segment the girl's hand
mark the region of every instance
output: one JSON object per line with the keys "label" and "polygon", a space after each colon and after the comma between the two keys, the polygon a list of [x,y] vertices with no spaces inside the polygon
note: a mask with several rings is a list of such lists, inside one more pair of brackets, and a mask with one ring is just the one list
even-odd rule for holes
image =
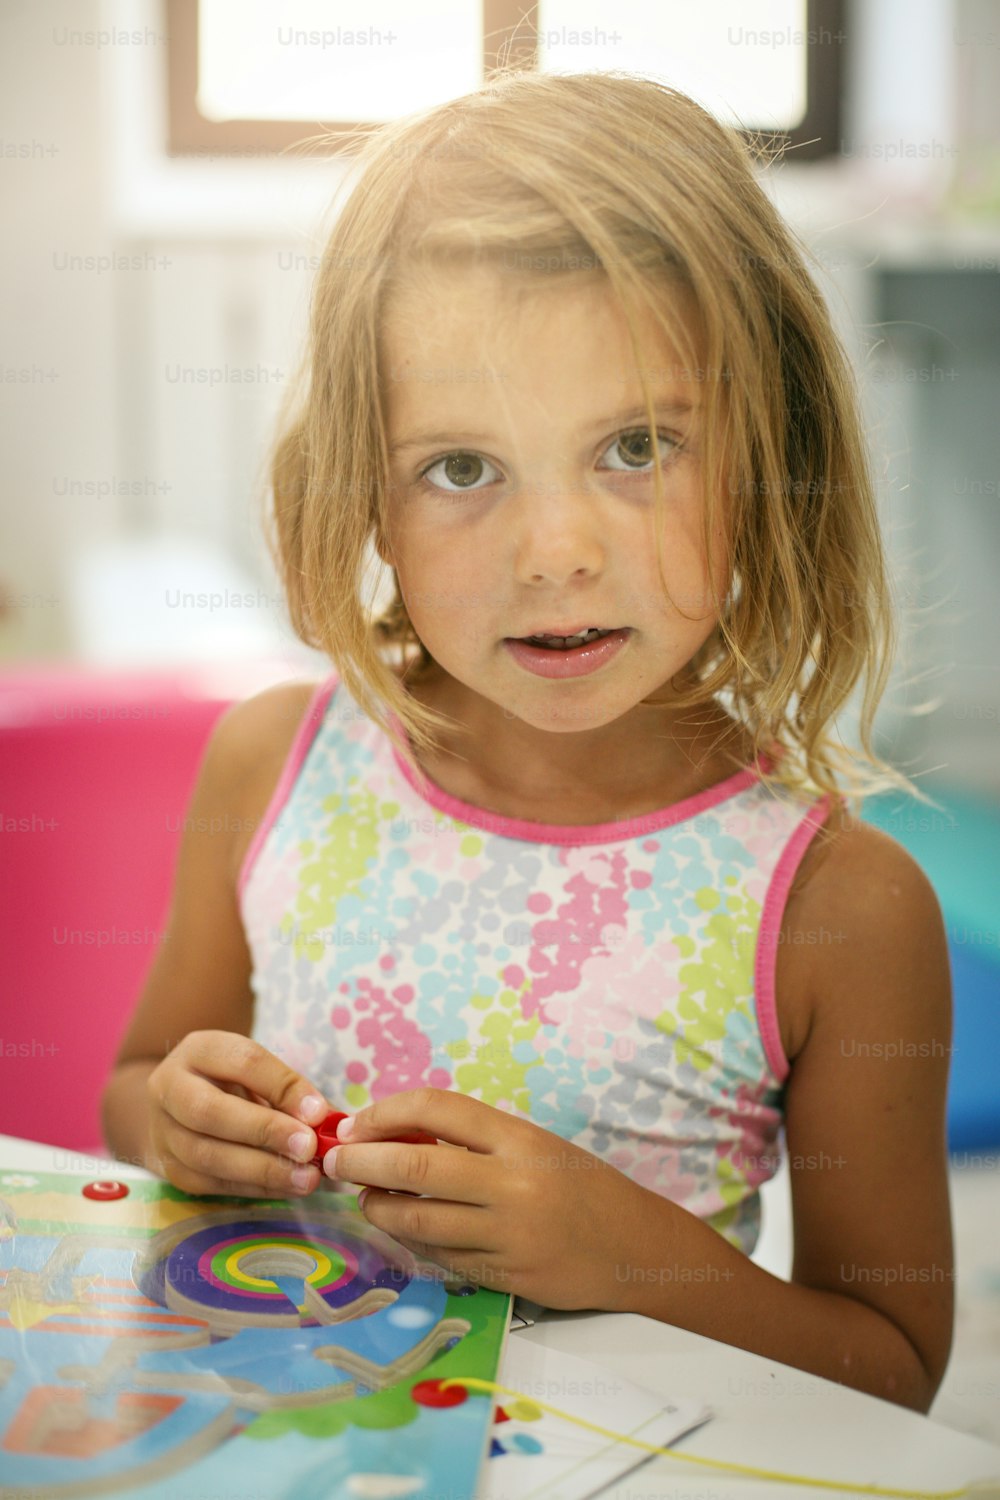
{"label": "girl's hand", "polygon": [[304,1195],[315,1189],[322,1178],[318,1167],[309,1164],[317,1151],[317,1138],[310,1126],[322,1120],[331,1109],[318,1089],[252,1039],[237,1033],[207,1029],[189,1033],[148,1076],[150,1165],[180,1190],[194,1194],[273,1198]]}
{"label": "girl's hand", "polygon": [[[325,1154],[324,1173],[368,1188],[359,1203],[367,1220],[414,1252],[476,1283],[557,1309],[614,1307],[616,1280],[640,1234],[646,1190],[598,1157],[537,1126],[470,1097],[448,1090],[425,1088],[396,1094],[364,1109],[340,1126],[341,1139],[350,1124],[349,1140]],[[418,1145],[393,1143],[384,1138],[417,1129],[427,1130],[445,1144]]]}

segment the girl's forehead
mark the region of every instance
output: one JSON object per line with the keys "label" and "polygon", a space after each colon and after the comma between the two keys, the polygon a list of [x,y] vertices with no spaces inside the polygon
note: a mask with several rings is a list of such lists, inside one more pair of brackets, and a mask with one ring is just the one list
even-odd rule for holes
{"label": "girl's forehead", "polygon": [[[630,347],[627,315],[608,277],[602,273],[569,271],[547,272],[541,264],[532,276],[505,270],[502,265],[462,265],[454,267],[429,267],[395,282],[384,296],[378,338],[384,352],[397,359],[419,349],[459,341],[469,350],[476,344],[495,347],[498,342],[529,350],[539,337],[585,339],[587,334]],[[633,309],[633,326],[638,343],[655,346],[662,355],[665,345],[691,347],[696,320],[691,296],[685,287],[665,280],[647,292],[667,329],[675,330],[669,337],[658,319],[648,317],[638,302]]]}

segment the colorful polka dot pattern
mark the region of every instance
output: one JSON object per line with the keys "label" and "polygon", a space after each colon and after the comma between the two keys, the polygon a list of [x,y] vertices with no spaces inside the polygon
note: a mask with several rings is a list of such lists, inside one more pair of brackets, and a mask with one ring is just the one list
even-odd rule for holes
{"label": "colorful polka dot pattern", "polygon": [[514,1113],[606,1159],[640,1184],[688,1208],[749,1255],[759,1234],[759,1186],[776,1172],[786,1063],[777,1040],[764,1044],[754,987],[762,915],[781,921],[767,895],[779,865],[790,880],[786,851],[814,807],[746,771],[696,800],[696,814],[684,816],[685,804],[602,829],[560,830],[557,843],[525,835],[533,826],[469,808],[465,819],[452,816],[423,794],[381,728],[367,717],[336,678],[329,679],[310,718],[313,737],[286,797],[277,791],[256,848],[251,846],[241,888],[255,999],[254,1037],[325,1090],[332,1103],[352,1111],[394,1093],[427,1085],[457,1090]]}

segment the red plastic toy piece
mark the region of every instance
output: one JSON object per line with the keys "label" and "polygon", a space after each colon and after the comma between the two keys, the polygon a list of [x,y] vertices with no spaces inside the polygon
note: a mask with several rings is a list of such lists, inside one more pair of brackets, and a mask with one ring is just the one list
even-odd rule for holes
{"label": "red plastic toy piece", "polygon": [[82,1187],[82,1193],[86,1198],[97,1201],[112,1201],[121,1199],[128,1195],[130,1189],[121,1181],[106,1180],[89,1183]]}
{"label": "red plastic toy piece", "polygon": [[[333,1111],[315,1128],[318,1143],[317,1152],[311,1162],[321,1168],[326,1154],[332,1147],[340,1144],[337,1137],[337,1131],[340,1121],[348,1117],[347,1112]],[[418,1132],[390,1139],[409,1144],[437,1144],[437,1138],[425,1132]]]}
{"label": "red plastic toy piece", "polygon": [[333,1111],[315,1128],[318,1143],[317,1150],[312,1163],[322,1168],[323,1160],[327,1152],[334,1146],[338,1144],[337,1135],[337,1129],[341,1120],[347,1118],[347,1112]]}

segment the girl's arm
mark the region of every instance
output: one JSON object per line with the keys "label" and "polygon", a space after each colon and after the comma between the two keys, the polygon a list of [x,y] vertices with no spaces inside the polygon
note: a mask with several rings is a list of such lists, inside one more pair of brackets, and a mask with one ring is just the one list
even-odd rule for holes
{"label": "girl's arm", "polygon": [[[754,1264],[705,1223],[648,1192],[623,1243],[635,1248],[615,1310],[644,1313],[927,1413],[949,1362],[954,1316],[954,1261],[949,1197],[945,1108],[952,1033],[950,973],[945,929],[935,891],[919,866],[893,839],[860,822],[838,836],[796,905],[796,932],[812,956],[806,998],[811,1019],[807,1038],[793,1061],[786,1094],[786,1127],[794,1226],[794,1260],[790,1284]],[[809,931],[832,933],[837,941],[809,943]]]}
{"label": "girl's arm", "polygon": [[[209,1176],[222,1139],[240,1143],[227,1158],[250,1165],[250,1181],[278,1195],[291,1190],[292,1161],[285,1156],[303,1098],[321,1091],[249,1039],[253,1016],[250,957],[236,899],[235,834],[259,797],[260,765],[273,767],[276,780],[285,747],[297,724],[294,709],[312,689],[296,684],[276,687],[226,710],[214,726],[198,772],[181,839],[166,936],[154,960],[101,1099],[105,1140],[116,1157],[150,1168],[194,1192],[215,1191],[192,1175],[197,1168]],[[150,1134],[156,1114],[162,1127],[164,1099],[172,1138],[198,1148],[186,1153],[184,1181],[173,1154],[167,1164]],[[247,1103],[256,1094],[274,1109],[251,1117]],[[310,1187],[320,1179],[317,1170],[310,1168]]]}

